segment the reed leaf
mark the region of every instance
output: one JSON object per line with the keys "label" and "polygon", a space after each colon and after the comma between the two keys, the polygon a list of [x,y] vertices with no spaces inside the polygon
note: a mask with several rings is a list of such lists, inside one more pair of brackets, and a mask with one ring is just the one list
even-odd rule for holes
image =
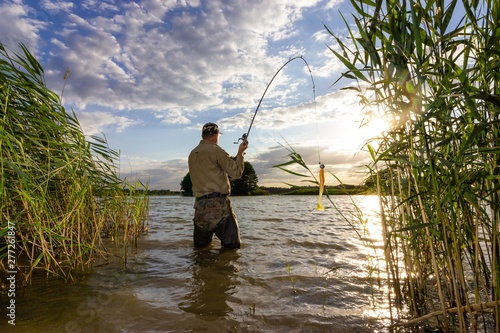
{"label": "reed leaf", "polygon": [[[113,230],[115,239],[123,250],[123,257],[129,246],[136,243],[127,238],[118,237],[128,225],[138,225],[133,235],[140,235],[142,225],[137,222],[147,219],[148,204],[141,195],[127,196],[123,190],[124,182],[119,179],[115,171],[119,154],[108,147],[105,138],[99,137],[85,138],[74,112],[68,113],[60,103],[59,97],[45,86],[42,67],[25,46],[21,44],[18,52],[10,52],[0,43],[0,177],[0,203],[1,207],[0,234],[6,235],[10,223],[15,224],[16,256],[17,271],[28,281],[39,268],[51,274],[70,278],[74,269],[85,269],[100,255],[105,253],[102,236],[111,235],[106,231]],[[0,266],[6,268],[7,248],[3,246],[6,238],[2,237],[0,241]]]}
{"label": "reed leaf", "polygon": [[[498,243],[500,211],[499,207],[500,141],[498,125],[500,106],[500,26],[498,1],[488,0],[472,1],[361,1],[350,0],[355,12],[353,23],[345,22],[348,29],[354,24],[358,30],[355,35],[350,29],[351,46],[327,28],[341,52],[330,49],[347,70],[341,77],[366,81],[370,86],[358,92],[361,103],[369,110],[378,110],[387,119],[393,119],[392,128],[377,140],[377,150],[368,142],[367,148],[373,162],[368,167],[371,179],[375,179],[381,203],[382,226],[386,233],[384,247],[389,287],[389,302],[394,308],[394,328],[404,318],[402,304],[407,304],[412,325],[422,329],[465,332],[483,327],[500,332],[500,313],[498,306],[491,316],[477,316],[475,303],[497,304],[500,299],[500,247]],[[360,77],[358,68],[363,68],[364,78]],[[456,307],[468,311],[447,311]],[[369,92],[374,98],[368,99]]]}

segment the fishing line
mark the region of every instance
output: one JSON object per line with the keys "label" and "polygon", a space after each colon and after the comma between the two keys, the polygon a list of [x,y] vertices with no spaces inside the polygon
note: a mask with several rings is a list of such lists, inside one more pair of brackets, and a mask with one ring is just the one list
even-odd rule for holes
{"label": "fishing line", "polygon": [[254,122],[255,118],[263,100],[268,90],[276,76],[280,73],[281,70],[291,62],[295,60],[300,59],[304,62],[308,69],[311,78],[312,84],[314,102],[315,104],[316,96],[315,85],[311,70],[309,65],[305,59],[301,56],[298,56],[291,58],[279,68],[267,85],[260,99],[253,116],[249,127],[247,132],[243,134],[243,136],[233,143],[238,144],[240,140],[247,141],[249,134]]}
{"label": "fishing line", "polygon": [[316,207],[316,209],[321,211],[325,209],[322,204],[322,196],[324,188],[325,181],[324,172],[325,165],[321,161],[319,139],[319,134],[317,117],[316,100],[316,89],[314,79],[309,65],[305,59],[301,56],[298,56],[291,58],[285,63],[281,66],[271,79],[265,89],[261,97],[251,120],[250,125],[246,133],[245,133],[234,143],[238,144],[240,140],[244,142],[247,141],[256,116],[258,111],[265,96],[275,77],[279,74],[281,70],[294,60],[301,59],[306,65],[310,75],[312,84],[314,106],[315,108],[316,130],[316,134],[318,137],[318,145],[317,149],[318,153],[318,163],[320,167],[319,178],[319,190],[318,201]]}

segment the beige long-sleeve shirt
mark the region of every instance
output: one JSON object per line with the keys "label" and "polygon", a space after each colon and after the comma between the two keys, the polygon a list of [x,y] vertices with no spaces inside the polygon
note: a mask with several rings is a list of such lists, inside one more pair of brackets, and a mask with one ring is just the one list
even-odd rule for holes
{"label": "beige long-sleeve shirt", "polygon": [[207,140],[201,140],[198,146],[191,151],[188,160],[190,177],[192,182],[193,193],[195,197],[203,196],[214,192],[218,192],[224,194],[230,194],[230,182],[228,176],[234,179],[238,179],[242,177],[244,166],[244,160],[243,156],[239,155],[234,159],[224,150],[218,145]]}

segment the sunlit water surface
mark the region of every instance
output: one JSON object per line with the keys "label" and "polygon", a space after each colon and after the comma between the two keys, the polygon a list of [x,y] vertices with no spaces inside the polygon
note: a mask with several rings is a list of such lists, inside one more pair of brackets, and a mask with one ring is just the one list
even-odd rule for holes
{"label": "sunlit water surface", "polygon": [[[316,198],[312,196],[233,197],[232,201],[240,226],[243,245],[240,250],[222,251],[216,237],[211,247],[197,250],[192,247],[192,232],[193,198],[175,197],[151,197],[149,233],[140,239],[137,251],[129,254],[126,267],[114,261],[99,267],[70,283],[51,281],[47,285],[41,280],[34,281],[32,287],[17,294],[16,327],[7,326],[5,316],[0,325],[0,332],[270,332],[385,332],[389,312],[384,291],[386,284],[376,267],[383,269],[382,264],[377,258],[382,252],[378,219],[378,199],[372,196],[332,196],[335,207],[325,202],[327,209],[321,212],[315,210]],[[360,209],[365,225],[360,225],[353,200]]]}

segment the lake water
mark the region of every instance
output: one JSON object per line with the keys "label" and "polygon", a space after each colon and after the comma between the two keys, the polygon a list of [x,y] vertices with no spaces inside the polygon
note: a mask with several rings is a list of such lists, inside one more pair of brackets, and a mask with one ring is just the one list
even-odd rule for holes
{"label": "lake water", "polygon": [[[4,302],[2,298],[3,319],[0,323],[0,332],[290,332],[385,332],[389,314],[385,293],[386,283],[375,267],[384,265],[376,256],[383,256],[378,223],[378,199],[373,196],[333,196],[334,207],[324,199],[325,211],[315,211],[317,197],[311,196],[231,197],[240,226],[242,246],[239,250],[221,250],[220,243],[216,238],[210,248],[194,249],[192,243],[193,198],[167,196],[150,198],[149,234],[140,237],[138,249],[129,255],[125,268],[115,260],[84,275],[76,276],[74,282],[68,283],[53,280],[46,284],[36,279],[31,287],[16,295],[16,326],[7,325]],[[366,223],[362,227],[357,219],[355,206],[352,201],[358,206]],[[367,241],[372,241],[373,246],[366,246]]]}

